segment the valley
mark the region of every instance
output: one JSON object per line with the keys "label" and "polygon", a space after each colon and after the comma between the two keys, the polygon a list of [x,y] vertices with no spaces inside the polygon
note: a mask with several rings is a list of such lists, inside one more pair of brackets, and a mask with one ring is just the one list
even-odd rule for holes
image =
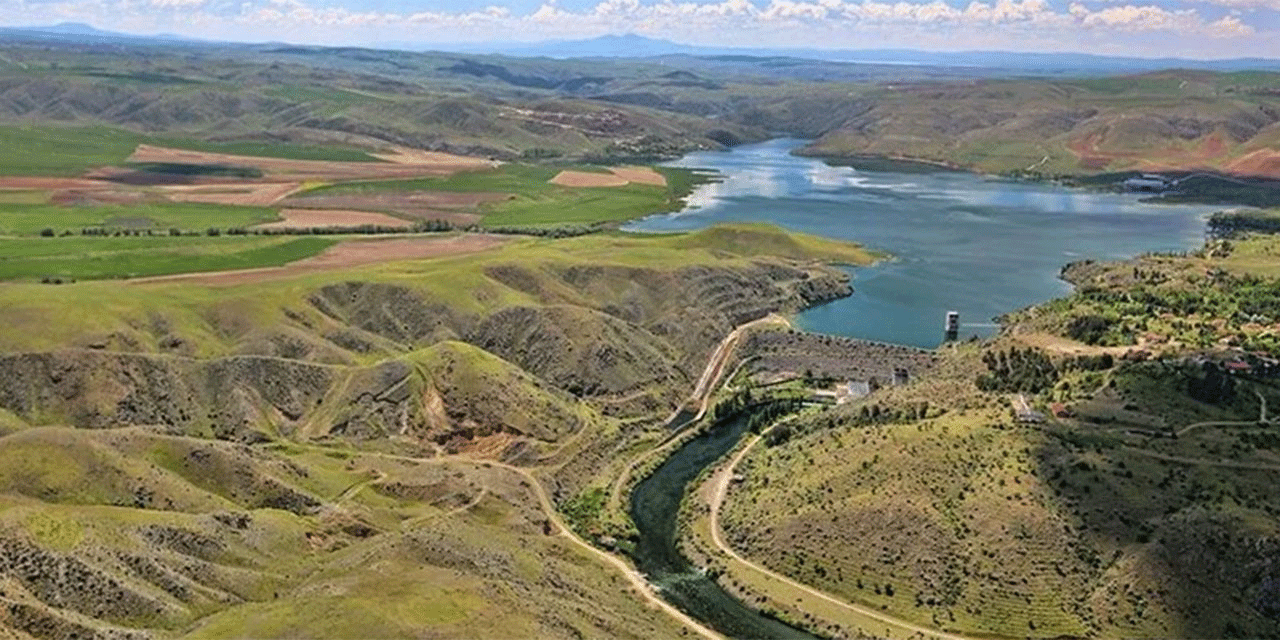
{"label": "valley", "polygon": [[[743,57],[557,59],[294,45],[142,42],[109,46],[12,34],[0,49],[0,379],[0,628],[17,638],[426,637],[648,638],[701,637],[1269,637],[1277,632],[1273,431],[1277,245],[1272,201],[1279,73],[1166,71],[1119,77],[1005,77],[972,70]],[[1203,173],[1177,194],[1123,193],[1127,177]],[[961,340],[943,343],[944,311],[962,312]]]}

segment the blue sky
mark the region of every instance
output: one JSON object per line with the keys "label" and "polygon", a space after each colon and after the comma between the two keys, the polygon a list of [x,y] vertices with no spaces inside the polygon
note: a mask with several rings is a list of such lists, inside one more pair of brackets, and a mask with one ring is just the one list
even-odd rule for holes
{"label": "blue sky", "polygon": [[518,0],[507,2],[481,0],[0,0],[0,25],[35,25],[69,21],[86,22],[101,28],[138,33],[171,32],[200,37],[245,41],[275,40],[301,43],[374,45],[387,42],[453,43],[587,38],[605,34],[636,33],[688,43],[736,46],[792,46],[851,49],[901,47],[941,50],[992,49],[1020,51],[1072,51],[1124,55],[1211,58],[1256,56],[1280,58],[1280,0]]}

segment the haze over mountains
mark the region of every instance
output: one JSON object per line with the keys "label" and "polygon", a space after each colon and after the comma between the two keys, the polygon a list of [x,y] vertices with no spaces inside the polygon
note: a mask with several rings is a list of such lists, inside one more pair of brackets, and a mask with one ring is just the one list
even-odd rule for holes
{"label": "haze over mountains", "polygon": [[[932,51],[911,49],[757,48],[692,45],[630,33],[605,35],[588,39],[527,42],[433,42],[393,41],[369,43],[370,48],[380,49],[501,55],[517,57],[580,58],[654,58],[675,57],[722,58],[733,56],[765,58],[790,58],[837,63],[965,68],[981,69],[1052,74],[1071,73],[1130,73],[1174,68],[1215,71],[1280,70],[1280,60],[1256,57],[1246,57],[1209,60],[1173,57],[1150,58],[1079,53],[1036,53],[1001,51]],[[46,26],[0,27],[0,36],[92,43],[157,40],[170,44],[177,42],[213,43],[176,34],[133,34],[99,29],[89,24],[66,22]]]}

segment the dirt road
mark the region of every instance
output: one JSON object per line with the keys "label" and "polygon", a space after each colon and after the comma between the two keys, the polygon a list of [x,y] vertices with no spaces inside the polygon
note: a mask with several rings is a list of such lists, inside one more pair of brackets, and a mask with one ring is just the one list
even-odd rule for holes
{"label": "dirt road", "polygon": [[[532,489],[544,514],[557,531],[557,535],[621,572],[643,600],[683,624],[695,633],[709,640],[727,640],[724,636],[705,626],[674,607],[658,596],[654,589],[638,571],[617,556],[598,549],[575,534],[560,517],[544,486],[529,470],[497,461],[471,458],[464,456],[442,456],[424,458],[377,452],[362,452],[361,455],[424,464],[465,464],[487,468],[498,468],[520,475]],[[339,499],[355,492],[372,482],[377,482],[378,478],[357,483],[340,494]],[[301,444],[307,448],[323,452],[333,450],[323,445]],[[459,513],[465,509],[461,508],[453,510]]]}
{"label": "dirt road", "polygon": [[965,637],[917,625],[859,605],[849,603],[807,586],[749,560],[740,555],[725,542],[722,535],[719,520],[720,509],[723,504],[736,469],[741,460],[763,439],[763,434],[754,436],[713,478],[714,490],[710,507],[710,530],[713,544],[723,553],[750,569],[808,595],[858,615],[910,633],[946,640],[964,640]]}
{"label": "dirt road", "polygon": [[[692,404],[700,407],[694,419],[701,419],[707,410],[711,393],[722,375],[729,358],[744,333],[752,328],[768,324],[781,324],[791,328],[790,320],[774,313],[765,317],[740,325],[730,332],[714,350],[697,383],[689,401],[678,407],[663,423],[670,424],[684,408]],[[635,469],[644,461],[675,446],[680,441],[672,438],[656,448],[648,451],[633,459],[618,477],[611,488],[608,508],[615,510],[621,508],[621,495]]]}

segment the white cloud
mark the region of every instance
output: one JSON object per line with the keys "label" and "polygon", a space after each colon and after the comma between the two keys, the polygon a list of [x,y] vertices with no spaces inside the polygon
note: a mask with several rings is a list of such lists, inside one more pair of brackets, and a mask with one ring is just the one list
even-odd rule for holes
{"label": "white cloud", "polygon": [[[453,12],[435,7],[419,12],[369,11],[338,3],[360,0],[243,0],[239,4],[206,0],[54,0],[42,7],[46,16],[83,20],[106,27],[150,21],[161,31],[199,24],[203,35],[239,38],[310,39],[317,42],[397,40],[537,40],[633,31],[685,41],[714,41],[737,45],[813,45],[837,47],[877,46],[871,38],[901,46],[1025,48],[1121,49],[1136,34],[1171,34],[1160,53],[1190,54],[1189,43],[1206,50],[1230,52],[1229,46],[1206,44],[1252,38],[1254,55],[1280,55],[1280,40],[1256,35],[1262,23],[1250,12],[1236,12],[1214,19],[1183,3],[1172,9],[1153,0],[1114,0],[1125,4],[1099,4],[1093,0],[818,0],[600,0],[585,9],[568,10],[553,0],[545,0],[536,10],[520,13],[495,4],[479,10]],[[1242,8],[1280,4],[1280,0],[1203,0]]]}

